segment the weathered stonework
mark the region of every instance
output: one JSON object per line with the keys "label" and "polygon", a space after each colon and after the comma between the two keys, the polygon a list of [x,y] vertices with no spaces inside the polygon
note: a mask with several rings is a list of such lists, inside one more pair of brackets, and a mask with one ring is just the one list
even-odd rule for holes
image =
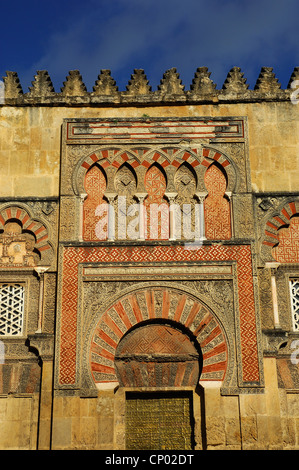
{"label": "weathered stonework", "polygon": [[271,67],[263,67],[252,90],[239,67],[231,68],[222,87],[218,89],[206,67],[199,67],[188,90],[174,67],[164,73],[157,90],[153,90],[143,70],[135,69],[124,92],[119,89],[109,70],[101,70],[92,91],[88,91],[78,70],[70,71],[59,93],[55,91],[48,71],[38,71],[26,93],[14,71],[5,76],[5,102],[0,107],[0,259],[0,449],[96,449],[115,450],[144,448],[189,449],[298,449],[299,388],[297,350],[299,323],[299,280],[298,105],[292,101],[292,82],[298,78],[298,66],[294,70],[287,88],[283,90]]}

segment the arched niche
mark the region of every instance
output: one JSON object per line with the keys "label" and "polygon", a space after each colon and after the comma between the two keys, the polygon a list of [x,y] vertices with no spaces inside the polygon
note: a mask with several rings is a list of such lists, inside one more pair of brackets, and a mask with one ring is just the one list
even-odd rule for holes
{"label": "arched niche", "polygon": [[208,194],[204,202],[205,228],[205,235],[207,239],[216,240],[226,240],[231,238],[231,215],[230,202],[226,196],[227,182],[227,176],[222,166],[216,162],[213,162],[207,169],[205,173],[204,180],[205,186]]}
{"label": "arched niche", "polygon": [[96,227],[100,217],[95,214],[98,207],[107,203],[104,197],[105,189],[106,191],[107,181],[106,176],[104,171],[98,164],[94,164],[85,174],[84,183],[84,188],[86,195],[83,205],[83,216],[82,221],[83,227],[82,232],[84,241],[96,241],[99,239],[96,231]]}

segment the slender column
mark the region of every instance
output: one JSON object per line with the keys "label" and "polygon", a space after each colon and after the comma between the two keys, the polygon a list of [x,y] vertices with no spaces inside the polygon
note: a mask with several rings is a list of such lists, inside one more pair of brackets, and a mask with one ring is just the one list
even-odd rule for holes
{"label": "slender column", "polygon": [[173,192],[168,192],[170,193],[165,193],[165,195],[168,199],[170,204],[169,211],[169,240],[176,240],[177,238],[178,232],[178,228],[176,225],[176,211],[177,205],[175,204],[175,200],[178,194],[179,193]]}
{"label": "slender column", "polygon": [[108,200],[109,205],[108,206],[108,241],[114,241],[115,239],[115,212],[113,203],[117,196],[117,194],[115,193],[106,193],[105,196]]}
{"label": "slender column", "polygon": [[265,268],[270,268],[271,276],[271,286],[272,294],[273,308],[274,324],[274,328],[280,329],[281,328],[279,320],[278,301],[277,292],[277,288],[276,279],[275,275],[280,264],[281,263],[270,262],[265,264]]}
{"label": "slender column", "polygon": [[204,201],[206,198],[208,193],[206,192],[196,192],[195,195],[199,203],[199,240],[206,240],[205,231],[205,226],[204,207]]}
{"label": "slender column", "polygon": [[34,268],[38,275],[40,283],[39,297],[39,301],[38,322],[38,327],[36,333],[40,333],[42,332],[43,322],[43,317],[44,297],[44,273],[50,268],[48,267],[38,266]]}
{"label": "slender column", "polygon": [[83,218],[84,202],[87,197],[87,195],[86,193],[82,193],[80,196],[80,203],[79,222],[79,228],[78,239],[79,241],[83,241]]}
{"label": "slender column", "polygon": [[234,226],[233,209],[233,203],[232,192],[230,192],[226,191],[225,194],[229,202],[230,208],[230,213],[231,231],[231,237],[235,236],[234,235]]}
{"label": "slender column", "polygon": [[136,193],[135,196],[137,198],[139,206],[139,240],[145,240],[146,236],[145,231],[145,212],[144,201],[147,196],[147,193]]}

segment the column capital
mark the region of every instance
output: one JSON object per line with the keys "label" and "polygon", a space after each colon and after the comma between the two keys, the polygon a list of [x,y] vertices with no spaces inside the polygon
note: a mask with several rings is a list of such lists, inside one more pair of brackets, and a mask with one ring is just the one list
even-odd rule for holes
{"label": "column capital", "polygon": [[165,195],[170,203],[170,204],[174,203],[175,200],[178,195],[178,193],[176,192],[165,192]]}

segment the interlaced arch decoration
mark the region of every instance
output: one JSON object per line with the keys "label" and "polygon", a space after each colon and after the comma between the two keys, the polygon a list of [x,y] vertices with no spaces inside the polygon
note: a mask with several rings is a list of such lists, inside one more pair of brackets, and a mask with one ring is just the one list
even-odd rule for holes
{"label": "interlaced arch decoration", "polygon": [[103,169],[111,168],[115,171],[121,167],[126,161],[135,171],[138,167],[142,167],[147,170],[153,163],[157,163],[168,173],[168,167],[177,168],[183,163],[187,161],[197,171],[199,168],[202,157],[197,149],[187,150],[183,148],[171,147],[172,146],[155,149],[151,147],[145,147],[141,145],[132,148],[126,149],[122,147],[110,147],[96,151],[89,155],[80,159],[74,169],[72,181],[74,193],[79,195],[84,193],[84,181],[85,173],[96,163],[100,164]]}
{"label": "interlaced arch decoration", "polygon": [[[184,197],[184,204],[191,204],[191,214],[193,209],[193,205],[198,203],[198,198],[202,201],[202,195],[208,193],[205,184],[208,175],[216,172],[219,168],[216,184],[218,188],[222,173],[226,178],[225,194],[219,195],[218,202],[214,205],[210,189],[205,205],[210,210],[205,212],[210,215],[216,210],[212,210],[221,206],[222,210],[217,212],[221,213],[222,229],[208,235],[207,239],[231,239],[230,206],[227,197],[236,187],[238,181],[236,167],[228,156],[218,150],[208,147],[190,148],[174,146],[155,148],[140,145],[129,148],[119,147],[109,147],[98,150],[79,161],[73,174],[73,186],[75,194],[82,195],[86,194],[86,180],[95,172],[95,168],[100,167],[106,176],[106,188],[99,190],[100,205],[107,193],[106,201],[111,200],[116,209],[118,203],[117,199],[121,194],[118,175],[121,170],[126,168],[134,177],[131,182],[136,181],[136,191],[132,190],[128,196],[125,190],[128,205],[134,205],[142,194],[146,195],[142,203],[148,208],[152,200],[152,194],[147,190],[153,186],[146,187],[146,182],[150,179],[150,175],[155,171],[157,185],[164,173],[165,181],[163,188],[163,197],[160,202],[166,207],[171,201],[182,206],[182,187],[178,188],[177,181],[178,173],[189,168],[196,187],[190,186]],[[168,226],[168,234],[153,236],[148,235],[149,226],[147,217],[144,221],[145,235],[147,239],[169,239],[170,227]],[[94,235],[95,229],[91,226],[92,235],[83,235],[83,239],[87,241],[98,241],[98,236]],[[182,219],[182,215],[189,216],[190,208],[176,215]],[[91,203],[91,198],[89,195],[84,203],[84,209]],[[186,238],[192,238],[194,221],[189,231],[191,235]],[[220,220],[218,216],[213,218],[212,225],[217,221],[217,225]],[[165,217],[170,218],[169,210],[165,210]],[[206,227],[211,226],[209,215]],[[82,230],[83,234],[88,230],[85,225]],[[175,193],[177,196],[176,200],[170,199]],[[95,211],[96,204],[89,209]],[[93,226],[96,222],[94,214],[93,215]],[[83,213],[83,224],[86,217]],[[114,216],[117,217],[117,209]],[[176,226],[180,223],[178,219]]]}
{"label": "interlaced arch decoration", "polygon": [[[148,323],[167,322],[189,332],[202,354],[202,362],[201,380],[212,380],[223,381],[228,365],[228,349],[226,337],[223,329],[216,316],[207,305],[187,292],[173,288],[153,287],[137,289],[125,295],[111,305],[101,317],[94,329],[91,337],[89,358],[92,377],[96,384],[108,384],[117,382],[115,366],[115,357],[119,342],[134,327]],[[190,379],[189,372],[176,369],[174,373],[180,375],[180,384]],[[145,336],[143,347],[140,343],[138,348],[139,354],[144,346],[145,352],[147,340]]]}

